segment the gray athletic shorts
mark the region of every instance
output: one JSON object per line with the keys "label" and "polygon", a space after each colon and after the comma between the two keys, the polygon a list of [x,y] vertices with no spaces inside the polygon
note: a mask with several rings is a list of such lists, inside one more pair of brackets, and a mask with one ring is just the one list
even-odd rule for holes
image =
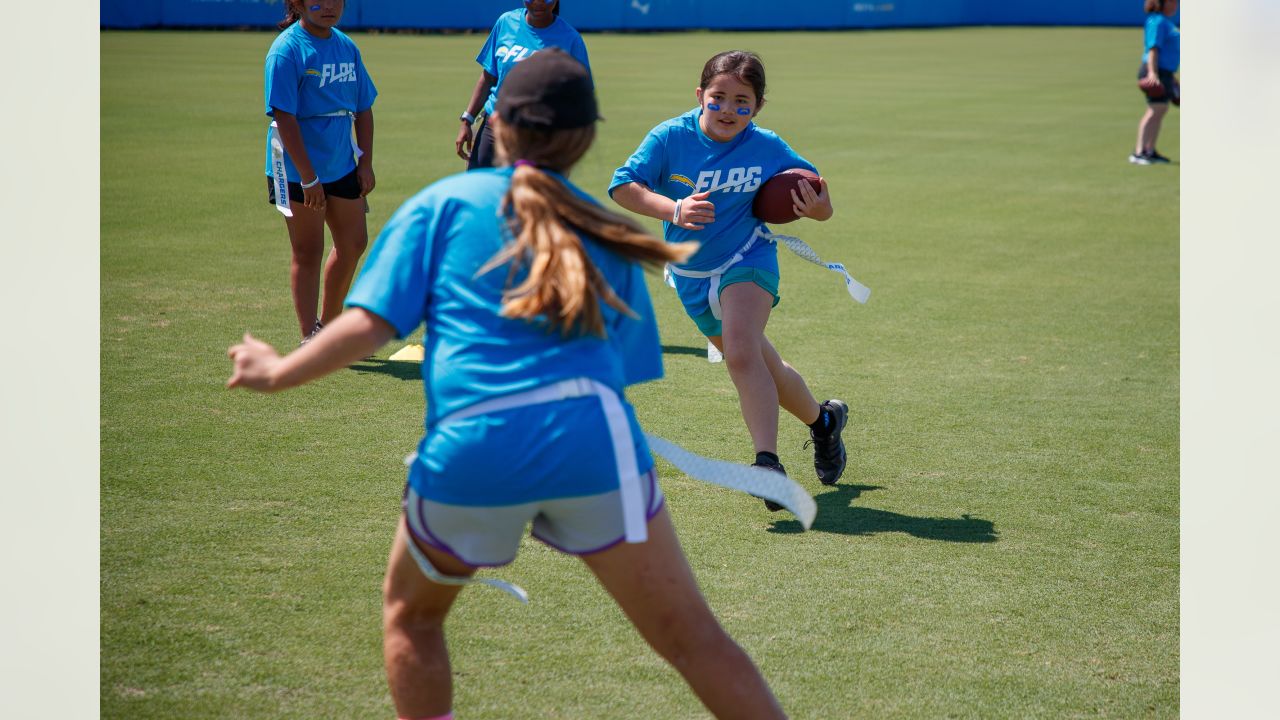
{"label": "gray athletic shorts", "polygon": [[[467,506],[439,503],[424,499],[406,484],[403,506],[409,530],[419,542],[450,554],[472,567],[505,565],[514,560],[526,527],[532,522],[531,536],[559,550],[570,554],[584,555],[602,551],[623,541],[625,535],[620,491],[615,490],[600,494],[499,506]],[[647,520],[653,518],[661,508],[664,498],[656,480],[656,467],[641,477]]]}

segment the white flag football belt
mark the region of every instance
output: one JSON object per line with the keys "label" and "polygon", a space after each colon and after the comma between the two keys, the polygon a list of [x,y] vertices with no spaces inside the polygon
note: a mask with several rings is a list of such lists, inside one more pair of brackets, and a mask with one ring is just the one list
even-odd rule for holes
{"label": "white flag football belt", "polygon": [[[268,142],[271,152],[271,165],[276,209],[287,217],[292,217],[293,213],[290,206],[290,202],[285,162],[285,152],[283,144],[279,137],[277,122],[273,120],[269,125],[268,134]],[[317,115],[311,117],[349,117],[353,120],[352,128],[351,145],[355,159],[362,157],[363,151],[359,148],[354,136],[354,116],[351,112],[343,110]]]}
{"label": "white flag football belt", "polygon": [[[626,542],[644,542],[647,538],[643,496],[629,420],[618,394],[610,387],[590,378],[573,378],[523,392],[483,401],[448,415],[440,420],[440,424],[484,414],[578,397],[595,396],[601,400],[617,464]],[[694,454],[656,435],[644,433],[650,448],[690,477],[778,503],[793,513],[807,531],[811,526],[817,510],[815,501],[805,490],[789,477],[771,470],[711,459]],[[446,576],[437,570],[415,544],[410,534],[406,533],[410,552],[424,574],[437,583],[457,585],[480,583],[499,588],[528,603],[528,592],[510,583],[490,578]],[[406,463],[415,459],[411,454]]]}

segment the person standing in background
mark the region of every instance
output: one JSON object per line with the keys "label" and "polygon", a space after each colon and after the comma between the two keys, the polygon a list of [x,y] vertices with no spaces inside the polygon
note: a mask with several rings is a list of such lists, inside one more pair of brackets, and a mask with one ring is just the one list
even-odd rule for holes
{"label": "person standing in background", "polygon": [[[493,138],[486,119],[494,110],[499,90],[506,75],[515,64],[546,47],[559,47],[591,71],[585,44],[579,32],[559,16],[561,0],[524,0],[524,9],[515,9],[503,14],[496,22],[476,59],[483,69],[466,108],[459,118],[462,124],[455,142],[457,155],[468,162],[467,169],[493,167],[495,156]],[[480,121],[473,134],[473,127],[478,115]]]}
{"label": "person standing in background", "polygon": [[[374,189],[372,104],[378,94],[354,42],[335,27],[344,12],[345,0],[287,0],[280,33],[266,56],[264,76],[265,113],[272,118],[266,150],[267,199],[284,214],[292,250],[290,274],[291,294],[304,344],[340,314],[357,265],[368,244],[365,197]],[[333,250],[322,266],[325,224],[332,234]],[[317,313],[323,279],[323,303]]]}
{"label": "person standing in background", "polygon": [[1146,14],[1144,34],[1144,53],[1138,75],[1138,83],[1146,98],[1148,106],[1139,123],[1135,150],[1129,157],[1129,162],[1138,165],[1147,165],[1170,162],[1169,158],[1162,155],[1155,148],[1164,115],[1168,112],[1170,100],[1177,105],[1180,101],[1180,90],[1175,74],[1179,70],[1180,56],[1180,31],[1172,18],[1179,10],[1179,0],[1145,0],[1144,7]]}

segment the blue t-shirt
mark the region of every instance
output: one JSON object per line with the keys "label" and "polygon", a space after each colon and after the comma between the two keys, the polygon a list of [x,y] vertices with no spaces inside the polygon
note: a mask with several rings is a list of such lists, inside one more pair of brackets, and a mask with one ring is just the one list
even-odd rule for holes
{"label": "blue t-shirt", "polygon": [[1153,47],[1158,50],[1158,69],[1171,72],[1177,72],[1180,64],[1180,31],[1171,18],[1159,12],[1147,14],[1145,22],[1144,37],[1144,50],[1141,62],[1146,65],[1150,51]]}
{"label": "blue t-shirt", "polygon": [[[638,317],[628,317],[601,303],[607,337],[551,331],[545,324],[499,316],[510,265],[504,265],[477,277],[477,271],[512,239],[499,207],[511,183],[511,168],[478,170],[441,179],[411,198],[392,217],[375,242],[345,304],[364,308],[387,320],[403,338],[425,322],[425,355],[422,370],[425,386],[427,432],[409,476],[416,490],[426,498],[463,504],[487,504],[459,489],[487,463],[500,464],[492,472],[523,466],[519,487],[506,487],[492,505],[531,501],[541,485],[555,480],[557,495],[603,492],[617,487],[616,477],[599,470],[613,465],[612,449],[593,397],[578,404],[597,408],[584,427],[532,428],[504,437],[502,447],[485,447],[501,417],[437,424],[441,418],[481,401],[520,392],[569,378],[588,377],[605,384],[622,396],[625,386],[662,377],[661,341],[641,267],[586,239],[583,245],[606,281]],[[641,473],[653,465],[631,407],[626,405]],[[579,466],[580,477],[540,478],[538,474],[567,464]],[[544,406],[531,410],[541,426],[556,409]],[[448,457],[467,457],[466,467],[449,467]],[[600,454],[600,463],[565,460]],[[582,418],[582,413],[569,407],[563,417]],[[577,196],[595,202],[561,178]],[[512,279],[513,286],[523,280],[523,273]]]}
{"label": "blue t-shirt", "polygon": [[525,19],[525,9],[515,9],[503,14],[494,25],[476,60],[487,73],[497,78],[483,109],[486,114],[492,113],[495,107],[498,92],[506,75],[515,64],[537,51],[547,47],[558,47],[583,64],[590,74],[590,66],[585,44],[580,33],[559,16],[547,28],[533,28]]}
{"label": "blue t-shirt", "polygon": [[[265,112],[270,117],[278,109],[296,116],[309,160],[322,182],[337,181],[356,167],[351,138],[352,120],[348,113],[365,111],[372,107],[377,91],[365,68],[359,50],[350,38],[335,28],[329,38],[319,38],[309,33],[298,22],[285,29],[274,41],[266,57],[264,78]],[[286,155],[285,162],[288,181],[305,182],[313,178],[301,178],[292,160]],[[271,175],[271,150],[269,142],[266,151],[266,174]]]}
{"label": "blue t-shirt", "polygon": [[654,127],[624,165],[615,171],[609,189],[610,195],[619,186],[635,181],[670,199],[679,199],[714,188],[723,188],[707,197],[715,206],[715,221],[700,230],[686,230],[664,220],[664,237],[669,242],[700,241],[702,246],[683,267],[695,271],[711,270],[723,264],[747,241],[762,222],[752,214],[752,204],[757,190],[764,181],[783,170],[801,168],[816,172],[816,167],[798,154],[774,132],[751,123],[730,142],[717,142],[706,135],[699,126],[700,107]]}

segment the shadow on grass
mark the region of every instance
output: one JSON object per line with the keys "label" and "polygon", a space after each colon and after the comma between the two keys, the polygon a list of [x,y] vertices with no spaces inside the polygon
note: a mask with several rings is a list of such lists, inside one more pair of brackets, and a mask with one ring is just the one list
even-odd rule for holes
{"label": "shadow on grass", "polygon": [[389,375],[398,379],[420,381],[422,377],[421,372],[421,363],[416,361],[396,361],[379,358],[373,358],[359,361],[348,368],[355,372],[365,374],[378,374]]}
{"label": "shadow on grass", "polygon": [[672,355],[690,355],[700,357],[706,357],[706,347],[696,348],[684,346],[670,345],[662,345],[662,353]]}
{"label": "shadow on grass", "polygon": [[[851,505],[864,491],[877,490],[879,486],[859,485],[841,485],[815,496],[818,509],[811,531],[851,535],[867,535],[891,532],[903,532],[922,539],[969,543],[988,543],[999,540],[992,521],[972,517],[966,514],[958,518],[917,517]],[[791,534],[802,532],[803,528],[797,520],[779,520],[768,532]]]}

